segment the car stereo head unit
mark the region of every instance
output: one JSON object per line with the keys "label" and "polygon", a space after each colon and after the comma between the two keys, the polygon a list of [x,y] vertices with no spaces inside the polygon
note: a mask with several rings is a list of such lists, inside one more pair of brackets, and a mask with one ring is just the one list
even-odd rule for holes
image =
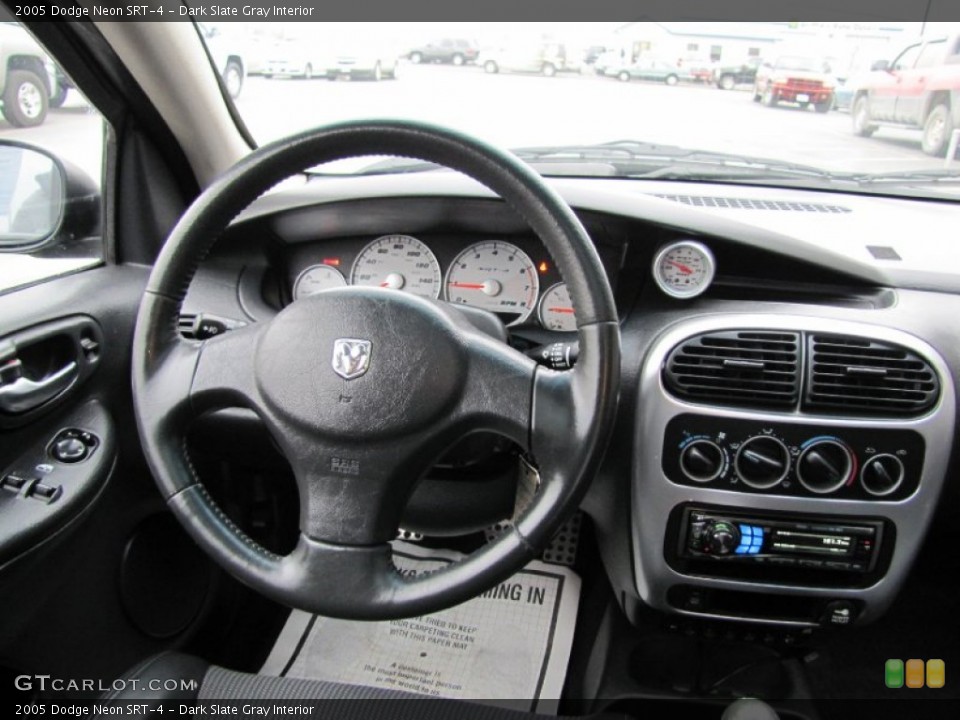
{"label": "car stereo head unit", "polygon": [[812,518],[793,516],[779,518],[761,517],[689,507],[684,510],[679,551],[681,557],[727,563],[781,566],[863,573],[872,571],[878,559],[883,530],[883,521],[825,522],[824,517]]}

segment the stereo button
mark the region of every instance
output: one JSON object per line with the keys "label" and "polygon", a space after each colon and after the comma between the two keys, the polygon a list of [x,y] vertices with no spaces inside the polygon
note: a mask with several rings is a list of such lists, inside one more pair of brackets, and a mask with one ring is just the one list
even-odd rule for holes
{"label": "stereo button", "polygon": [[703,549],[710,554],[721,555],[728,555],[736,549],[740,542],[740,532],[734,523],[721,520],[711,522],[706,528],[703,537],[705,542]]}

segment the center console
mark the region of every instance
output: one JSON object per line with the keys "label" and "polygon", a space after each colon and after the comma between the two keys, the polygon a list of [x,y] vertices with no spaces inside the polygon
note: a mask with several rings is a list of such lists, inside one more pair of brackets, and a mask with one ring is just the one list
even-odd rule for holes
{"label": "center console", "polygon": [[955,420],[954,389],[944,361],[932,347],[913,336],[889,328],[817,318],[737,314],[703,317],[677,324],[654,344],[642,367],[631,514],[635,581],[640,597],[653,608],[686,615],[786,625],[847,625],[874,619],[890,605],[917,554],[943,485]]}

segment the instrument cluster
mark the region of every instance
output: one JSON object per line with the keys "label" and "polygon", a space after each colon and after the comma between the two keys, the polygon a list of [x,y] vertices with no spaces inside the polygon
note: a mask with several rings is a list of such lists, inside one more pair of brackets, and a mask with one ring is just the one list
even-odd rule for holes
{"label": "instrument cluster", "polygon": [[483,239],[472,243],[468,241],[435,243],[432,247],[420,239],[406,234],[388,234],[369,240],[336,240],[298,249],[289,263],[290,300],[294,301],[319,292],[348,285],[375,286],[482,309],[495,313],[509,326],[537,322],[545,329],[565,332],[576,331],[574,308],[567,288],[542,245],[534,240]]}

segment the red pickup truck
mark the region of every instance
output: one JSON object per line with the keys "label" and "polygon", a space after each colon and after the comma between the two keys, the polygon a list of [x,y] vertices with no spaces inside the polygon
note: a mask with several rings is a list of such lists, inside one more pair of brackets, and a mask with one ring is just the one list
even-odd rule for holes
{"label": "red pickup truck", "polygon": [[891,64],[881,60],[865,78],[853,100],[852,113],[854,133],[861,136],[870,136],[882,125],[922,129],[922,149],[928,154],[942,157],[948,146],[952,132],[960,127],[960,35],[927,39],[908,45]]}
{"label": "red pickup truck", "polygon": [[803,110],[813,106],[819,114],[828,112],[833,105],[834,81],[829,71],[828,63],[820,58],[797,55],[782,55],[773,62],[764,61],[756,72],[754,83],[753,99],[771,108],[781,102],[797,103]]}

